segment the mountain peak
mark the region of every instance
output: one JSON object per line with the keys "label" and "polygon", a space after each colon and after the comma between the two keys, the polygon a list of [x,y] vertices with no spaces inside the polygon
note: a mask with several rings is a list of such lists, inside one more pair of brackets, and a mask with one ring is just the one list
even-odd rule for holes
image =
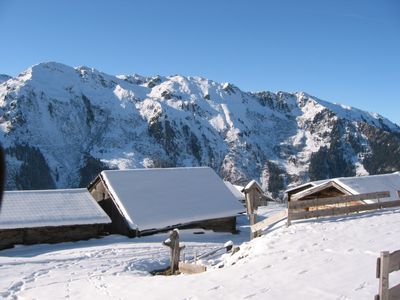
{"label": "mountain peak", "polygon": [[11,76],[4,74],[0,74],[0,84],[12,78]]}
{"label": "mountain peak", "polygon": [[[31,67],[23,74],[0,85],[0,142],[5,146],[8,158],[7,165],[10,174],[7,185],[9,189],[43,188],[56,187],[61,188],[83,186],[101,170],[109,168],[120,168],[191,166],[211,166],[225,179],[242,185],[253,179],[260,181],[264,189],[274,197],[279,196],[288,184],[294,184],[321,177],[370,174],[400,169],[398,161],[400,142],[398,137],[399,127],[379,115],[321,100],[304,92],[291,93],[283,92],[274,93],[270,92],[246,93],[230,83],[219,83],[200,77],[187,77],[179,75],[146,77],[138,75],[109,75],[88,67],[81,66],[74,68],[56,62],[46,62]],[[381,143],[392,147],[388,153],[381,154]],[[37,178],[38,167],[43,176]]]}

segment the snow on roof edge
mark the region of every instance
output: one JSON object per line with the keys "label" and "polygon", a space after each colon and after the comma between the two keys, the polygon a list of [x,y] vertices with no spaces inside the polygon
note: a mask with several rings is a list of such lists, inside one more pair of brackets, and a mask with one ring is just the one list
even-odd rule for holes
{"label": "snow on roof edge", "polygon": [[356,195],[361,194],[355,190],[348,185],[341,181],[340,178],[335,179],[331,180],[345,189],[350,193],[353,195]]}
{"label": "snow on roof edge", "polygon": [[72,189],[57,189],[39,190],[17,190],[3,191],[6,193],[30,193],[34,192],[41,193],[61,193],[66,192],[73,193],[71,192],[77,193],[79,192],[88,191],[87,188],[74,188]]}
{"label": "snow on roof edge", "polygon": [[201,166],[199,167],[178,167],[158,168],[145,168],[125,169],[121,169],[105,170],[101,171],[101,173],[99,174],[103,175],[107,173],[124,172],[138,172],[147,171],[166,170],[181,170],[200,169],[212,169],[212,168],[205,166]]}

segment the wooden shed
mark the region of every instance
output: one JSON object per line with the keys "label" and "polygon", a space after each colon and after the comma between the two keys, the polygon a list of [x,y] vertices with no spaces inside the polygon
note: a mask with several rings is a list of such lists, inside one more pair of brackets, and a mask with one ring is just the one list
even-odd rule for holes
{"label": "wooden shed", "polygon": [[273,201],[273,199],[267,196],[264,192],[260,185],[256,180],[252,180],[244,187],[242,191],[245,195],[246,203],[253,203],[254,206],[253,209],[257,209],[260,206],[267,206],[268,202],[269,201]]}
{"label": "wooden shed", "polygon": [[112,223],[110,219],[96,202],[90,194],[87,189],[67,189],[65,190],[46,190],[24,191],[9,191],[4,193],[0,216],[0,249],[10,247],[17,244],[55,243],[60,242],[75,241],[99,236],[103,231],[104,224]]}
{"label": "wooden shed", "polygon": [[102,171],[88,187],[90,192],[104,210],[110,217],[113,223],[105,228],[111,233],[117,233],[132,237],[166,231],[172,228],[200,228],[223,232],[236,232],[236,215],[244,210],[242,206],[220,178],[211,168],[205,167],[197,168],[175,168],[153,169],[115,170]]}
{"label": "wooden shed", "polygon": [[[336,178],[313,182],[310,182],[286,191],[288,201],[298,201],[311,199],[333,197],[347,195],[354,195],[366,193],[371,193],[385,191],[390,191],[391,197],[383,201],[387,201],[394,200],[398,198],[397,192],[400,188],[400,172],[395,172],[395,173],[376,175],[361,176]],[[369,200],[364,201],[368,202]]]}

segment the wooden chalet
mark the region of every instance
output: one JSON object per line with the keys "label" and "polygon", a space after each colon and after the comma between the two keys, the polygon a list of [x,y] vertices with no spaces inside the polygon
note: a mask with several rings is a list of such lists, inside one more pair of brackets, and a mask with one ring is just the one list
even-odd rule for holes
{"label": "wooden chalet", "polygon": [[205,167],[197,168],[174,168],[152,169],[114,170],[102,171],[89,186],[89,191],[111,219],[112,223],[105,228],[110,232],[121,234],[133,237],[167,231],[173,228],[200,228],[224,232],[236,232],[236,215],[244,210],[242,206],[220,178],[211,168]]}
{"label": "wooden chalet", "polygon": [[0,216],[0,249],[11,247],[16,244],[54,243],[61,242],[74,241],[96,237],[102,233],[104,225],[111,223],[110,219],[96,202],[90,194],[87,189],[69,189],[65,190],[46,190],[24,191],[9,191],[4,193]]}

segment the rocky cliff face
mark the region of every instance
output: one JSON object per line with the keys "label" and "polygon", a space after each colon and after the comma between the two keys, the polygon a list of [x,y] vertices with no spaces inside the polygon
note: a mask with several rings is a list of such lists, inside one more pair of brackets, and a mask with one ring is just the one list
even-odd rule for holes
{"label": "rocky cliff face", "polygon": [[279,197],[287,186],[314,179],[361,174],[389,172],[400,169],[400,128],[385,118],[353,108],[329,103],[303,93],[266,92],[254,93],[243,92],[237,87],[227,83],[221,84],[204,78],[176,76],[163,77],[123,76],[111,76],[86,67],[73,68],[57,63],[42,63],[29,69],[15,78],[9,78],[0,84],[0,140],[7,152],[7,189],[23,189],[60,188],[84,186],[102,169],[113,168],[163,167],[180,166],[211,166],[225,179],[241,185],[251,179],[259,180],[266,191],[275,197]]}

